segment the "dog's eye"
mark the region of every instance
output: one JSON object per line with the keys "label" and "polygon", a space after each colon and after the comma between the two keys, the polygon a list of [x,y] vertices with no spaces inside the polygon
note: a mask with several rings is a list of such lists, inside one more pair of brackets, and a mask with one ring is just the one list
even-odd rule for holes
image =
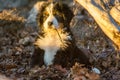
{"label": "dog's eye", "polygon": [[54,16],[59,20],[57,21],[62,22],[63,20],[63,16],[60,14],[54,14]]}
{"label": "dog's eye", "polygon": [[43,15],[43,17],[45,17],[49,16],[49,13],[48,12],[44,12]]}

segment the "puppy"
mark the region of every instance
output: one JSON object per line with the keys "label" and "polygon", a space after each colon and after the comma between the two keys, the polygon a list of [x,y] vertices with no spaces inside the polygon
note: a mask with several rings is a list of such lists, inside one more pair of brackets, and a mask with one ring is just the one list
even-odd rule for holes
{"label": "puppy", "polygon": [[58,64],[63,66],[64,67],[70,67],[76,63],[74,62],[78,62],[86,65],[90,65],[89,58],[85,55],[83,51],[82,51],[76,46],[74,38],[70,29],[70,22],[73,16],[74,16],[72,12],[69,7],[65,4],[58,2],[39,2],[35,5],[34,9],[37,5],[37,11],[38,11],[36,19],[38,25],[40,29],[38,30],[40,31],[39,36],[36,41],[35,44],[35,50],[33,54],[32,53],[31,61],[31,65],[33,66],[37,65],[42,66],[44,63],[47,66],[54,64]]}

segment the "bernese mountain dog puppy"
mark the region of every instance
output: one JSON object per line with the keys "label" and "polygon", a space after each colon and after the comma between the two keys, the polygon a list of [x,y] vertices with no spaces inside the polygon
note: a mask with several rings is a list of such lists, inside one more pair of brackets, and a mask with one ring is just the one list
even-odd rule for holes
{"label": "bernese mountain dog puppy", "polygon": [[42,66],[44,63],[47,66],[54,64],[58,64],[63,66],[64,67],[70,67],[76,63],[74,62],[78,62],[82,64],[89,65],[90,65],[89,58],[85,55],[83,51],[81,50],[76,46],[74,38],[72,33],[70,29],[70,24],[71,20],[73,17],[74,16],[73,13],[67,5],[60,2],[39,2],[35,5],[39,11],[38,11],[36,19],[38,25],[40,29],[39,30],[39,36],[36,41],[35,44],[35,50],[33,54],[32,53],[31,64],[33,66],[37,65]]}

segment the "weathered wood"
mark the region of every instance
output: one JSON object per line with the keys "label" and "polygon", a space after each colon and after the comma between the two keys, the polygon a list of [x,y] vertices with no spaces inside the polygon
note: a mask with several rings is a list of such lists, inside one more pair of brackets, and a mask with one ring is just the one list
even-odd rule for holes
{"label": "weathered wood", "polygon": [[115,21],[119,23],[120,26],[120,5],[118,6],[113,7],[110,11],[110,15],[114,18]]}
{"label": "weathered wood", "polygon": [[74,0],[76,1],[88,11],[95,20],[104,33],[114,42],[112,43],[116,43],[115,44],[120,51],[120,28],[119,30],[120,26],[118,26],[118,25],[113,19],[109,13],[110,12],[107,12],[103,9],[102,8],[97,2],[100,0]]}

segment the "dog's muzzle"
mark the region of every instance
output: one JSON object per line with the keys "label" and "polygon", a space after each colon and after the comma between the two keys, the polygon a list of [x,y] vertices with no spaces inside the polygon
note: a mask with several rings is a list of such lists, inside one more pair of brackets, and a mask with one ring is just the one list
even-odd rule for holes
{"label": "dog's muzzle", "polygon": [[50,15],[47,19],[44,24],[44,26],[46,29],[51,27],[56,29],[59,28],[59,24],[57,19],[52,15]]}

